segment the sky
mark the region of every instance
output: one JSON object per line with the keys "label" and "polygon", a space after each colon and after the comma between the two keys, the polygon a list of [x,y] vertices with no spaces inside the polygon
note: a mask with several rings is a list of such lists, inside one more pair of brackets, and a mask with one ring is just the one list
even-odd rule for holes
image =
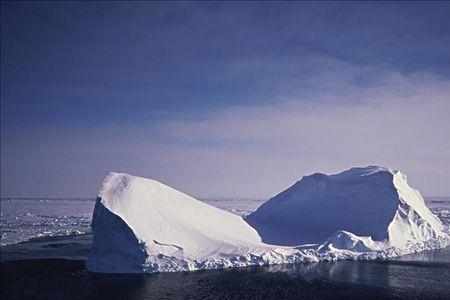
{"label": "sky", "polygon": [[95,197],[103,179],[110,170],[153,178],[198,198],[268,198],[280,192],[304,176],[317,172],[336,173],[354,166],[379,165],[401,170],[407,174],[410,184],[428,196],[450,196],[450,10],[450,2],[110,2],[1,2],[1,197]]}

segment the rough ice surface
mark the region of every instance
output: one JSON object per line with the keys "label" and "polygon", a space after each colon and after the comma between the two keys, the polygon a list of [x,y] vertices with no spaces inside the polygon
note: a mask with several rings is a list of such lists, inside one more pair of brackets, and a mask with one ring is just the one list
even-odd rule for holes
{"label": "rough ice surface", "polygon": [[354,168],[336,175],[315,174],[305,177],[290,188],[271,199],[246,218],[247,222],[239,216],[204,203],[156,181],[120,173],[110,173],[103,182],[94,210],[92,229],[94,236],[93,251],[87,266],[90,271],[111,273],[136,272],[166,272],[313,261],[345,259],[366,259],[385,258],[449,245],[448,228],[428,209],[419,193],[408,186],[405,176],[397,170],[371,166],[364,168]]}
{"label": "rough ice surface", "polygon": [[56,236],[82,234],[90,232],[91,217],[95,202],[90,199],[81,198],[61,199],[31,198],[22,199],[10,198],[3,198],[0,200],[1,214],[0,220],[1,234],[0,242],[1,246],[22,242],[34,238],[48,236]]}
{"label": "rough ice surface", "polygon": [[303,178],[285,191],[277,195],[265,203],[256,211],[248,216],[246,220],[257,229],[263,241],[270,244],[289,245],[297,245],[305,243],[318,243],[322,242],[338,230],[346,230],[358,236],[368,236],[377,241],[388,241],[391,245],[403,248],[409,240],[426,240],[443,235],[443,226],[440,220],[427,208],[421,195],[407,184],[406,176],[399,171],[375,166],[371,166],[364,168],[354,168],[335,175],[328,175],[317,173]]}

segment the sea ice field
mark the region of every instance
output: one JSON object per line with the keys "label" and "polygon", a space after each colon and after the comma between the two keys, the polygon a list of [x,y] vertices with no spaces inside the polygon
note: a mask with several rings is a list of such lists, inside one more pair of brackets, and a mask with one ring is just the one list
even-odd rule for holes
{"label": "sea ice field", "polygon": [[[3,198],[0,200],[1,210],[1,246],[9,245],[29,240],[37,237],[54,236],[59,236],[83,234],[91,232],[90,225],[95,204],[96,198]],[[262,199],[199,199],[208,204],[235,214],[244,217],[256,210],[266,200]],[[450,197],[425,197],[426,203],[433,213],[439,217],[443,223],[450,225]]]}

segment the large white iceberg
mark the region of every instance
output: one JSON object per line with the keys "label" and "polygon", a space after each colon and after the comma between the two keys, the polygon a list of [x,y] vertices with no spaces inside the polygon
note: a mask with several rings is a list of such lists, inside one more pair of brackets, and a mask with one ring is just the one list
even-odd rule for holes
{"label": "large white iceberg", "polygon": [[245,220],[238,216],[206,204],[156,181],[120,173],[110,173],[103,182],[95,207],[92,223],[94,239],[92,255],[87,263],[88,270],[95,272],[167,272],[270,264],[339,259],[364,259],[389,257],[422,250],[444,247],[449,243],[447,229],[427,207],[419,193],[408,186],[406,179],[400,172],[378,167],[355,168],[336,175],[315,174],[305,177],[293,186],[265,203]]}
{"label": "large white iceberg", "polygon": [[392,246],[404,248],[409,241],[432,239],[444,235],[443,231],[444,227],[440,220],[427,208],[423,199],[419,192],[411,188],[407,183],[406,176],[399,171],[375,166],[371,166],[363,168],[355,168],[330,176],[319,173],[304,177],[291,187],[267,201],[246,219],[261,235],[264,242],[272,244],[287,245],[298,245],[304,243],[320,243],[332,235],[338,230],[348,231],[358,236],[370,236],[373,240],[385,242]]}
{"label": "large white iceberg", "polygon": [[231,213],[211,206],[156,181],[120,173],[110,173],[103,182],[94,211],[92,226],[94,237],[93,253],[88,265],[90,270],[109,272],[157,271],[178,269],[195,268],[189,263],[206,262],[217,257],[226,257],[247,252],[260,252],[258,248],[262,246],[258,233],[240,217]]}

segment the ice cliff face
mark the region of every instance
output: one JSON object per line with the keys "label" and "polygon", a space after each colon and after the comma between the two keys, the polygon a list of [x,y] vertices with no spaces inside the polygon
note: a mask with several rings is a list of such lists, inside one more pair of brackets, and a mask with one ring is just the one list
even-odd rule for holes
{"label": "ice cliff face", "polygon": [[359,236],[369,236],[375,241],[382,241],[392,246],[404,248],[409,241],[432,239],[444,235],[442,223],[426,206],[424,201],[419,192],[411,188],[407,183],[406,176],[399,171],[375,166],[371,166],[364,168],[354,168],[335,175],[327,175],[318,173],[304,177],[288,189],[272,198],[245,219],[261,234],[263,242],[281,245],[297,245],[305,243],[320,243],[324,241],[338,230],[344,230]]}
{"label": "ice cliff face", "polygon": [[121,173],[110,173],[103,182],[95,207],[92,223],[94,239],[92,255],[87,264],[89,270],[95,272],[162,272],[246,266],[251,265],[339,259],[361,259],[380,258],[428,249],[443,247],[448,244],[447,236],[439,219],[430,212],[419,193],[408,186],[406,179],[400,172],[378,167],[351,169],[336,175],[315,174],[304,178],[288,189],[268,201],[247,218],[248,223],[238,216],[206,204],[158,182]]}

